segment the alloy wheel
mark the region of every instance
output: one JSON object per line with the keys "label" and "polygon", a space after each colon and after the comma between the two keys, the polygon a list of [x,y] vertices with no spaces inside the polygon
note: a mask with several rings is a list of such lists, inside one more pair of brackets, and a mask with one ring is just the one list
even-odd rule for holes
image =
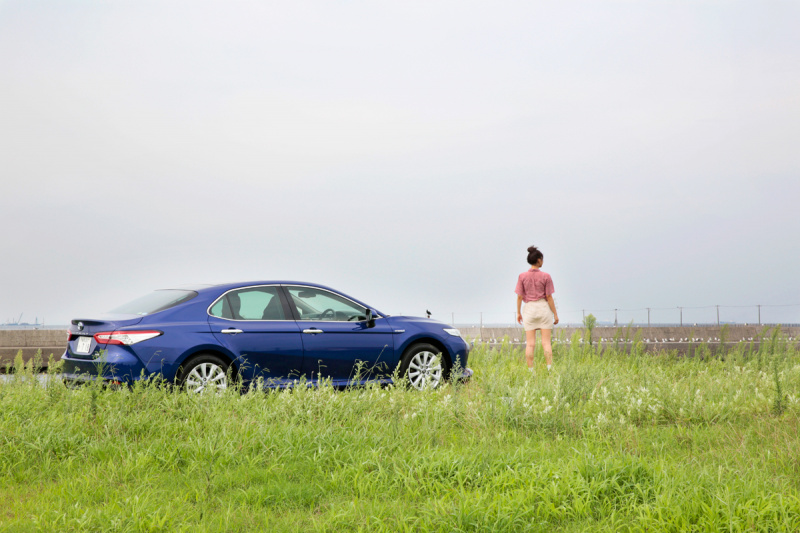
{"label": "alloy wheel", "polygon": [[413,356],[409,364],[408,373],[408,378],[410,382],[416,389],[421,390],[428,388],[434,389],[438,387],[442,377],[442,364],[439,356],[429,351],[421,351]]}
{"label": "alloy wheel", "polygon": [[199,364],[192,369],[186,378],[185,383],[186,391],[194,393],[202,393],[210,391],[215,392],[221,392],[227,388],[227,378],[225,369],[215,363],[205,362]]}

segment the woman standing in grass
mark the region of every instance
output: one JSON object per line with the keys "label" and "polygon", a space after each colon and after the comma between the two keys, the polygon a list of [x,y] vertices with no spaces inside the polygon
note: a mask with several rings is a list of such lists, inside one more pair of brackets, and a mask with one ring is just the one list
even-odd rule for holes
{"label": "woman standing in grass", "polygon": [[[552,351],[551,340],[553,328],[559,321],[554,301],[552,297],[554,290],[553,282],[550,275],[540,270],[543,263],[543,253],[537,248],[532,246],[528,248],[527,262],[531,265],[530,269],[519,275],[515,291],[517,295],[517,321],[524,326],[526,334],[526,358],[528,369],[533,372],[533,368],[537,330],[541,330],[542,344],[548,370],[552,369]],[[524,310],[520,310],[522,302],[525,302]]]}

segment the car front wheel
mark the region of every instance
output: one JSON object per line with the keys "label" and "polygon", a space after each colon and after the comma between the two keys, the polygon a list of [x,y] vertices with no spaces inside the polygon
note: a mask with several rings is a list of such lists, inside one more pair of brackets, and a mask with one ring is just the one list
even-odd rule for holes
{"label": "car front wheel", "polygon": [[410,385],[419,390],[432,389],[437,388],[442,383],[446,368],[446,362],[441,353],[441,351],[434,346],[429,344],[416,344],[407,349],[401,360],[400,371],[400,375],[407,377]]}
{"label": "car front wheel", "polygon": [[186,363],[182,366],[179,372],[177,382],[179,386],[183,387],[186,391],[192,393],[221,392],[228,388],[228,363],[215,355],[207,354],[197,356]]}

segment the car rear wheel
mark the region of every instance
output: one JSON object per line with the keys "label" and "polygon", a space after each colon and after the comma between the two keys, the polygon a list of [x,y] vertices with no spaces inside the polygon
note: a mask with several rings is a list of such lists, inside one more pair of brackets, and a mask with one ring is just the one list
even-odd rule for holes
{"label": "car rear wheel", "polygon": [[222,359],[214,355],[207,354],[197,356],[186,363],[182,366],[179,372],[177,381],[179,386],[183,387],[186,391],[192,393],[221,392],[227,389],[229,380],[228,371],[229,364]]}
{"label": "car rear wheel", "polygon": [[400,375],[407,378],[411,386],[419,390],[434,389],[440,386],[446,373],[446,361],[438,348],[429,344],[416,344],[408,348],[402,356],[400,368]]}

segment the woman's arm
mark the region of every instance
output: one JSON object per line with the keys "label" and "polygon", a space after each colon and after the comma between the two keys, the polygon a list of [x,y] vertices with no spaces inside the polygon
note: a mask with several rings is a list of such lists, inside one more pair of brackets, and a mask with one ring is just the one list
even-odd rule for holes
{"label": "woman's arm", "polygon": [[518,323],[522,324],[521,306],[522,300],[522,296],[518,294],[517,299],[517,319]]}
{"label": "woman's arm", "polygon": [[547,302],[550,308],[554,315],[554,324],[558,324],[559,320],[556,309],[553,297],[551,295],[546,297]]}

